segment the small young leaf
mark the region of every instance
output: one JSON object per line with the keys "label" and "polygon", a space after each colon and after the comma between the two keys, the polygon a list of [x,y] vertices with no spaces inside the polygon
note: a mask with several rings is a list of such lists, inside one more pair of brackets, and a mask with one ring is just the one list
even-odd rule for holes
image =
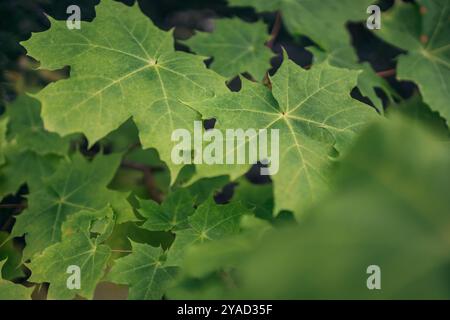
{"label": "small young leaf", "polygon": [[184,252],[192,245],[222,238],[228,235],[236,234],[239,230],[239,223],[242,215],[249,212],[246,208],[236,203],[232,203],[225,205],[216,205],[213,199],[209,199],[198,207],[193,215],[188,218],[189,226],[188,228],[175,232],[176,236],[175,240],[168,252],[167,265],[178,266],[182,263]]}
{"label": "small young leaf", "polygon": [[115,283],[122,284],[126,284],[130,286],[128,299],[133,300],[152,300],[161,299],[167,287],[172,282],[178,268],[165,266],[162,249],[153,247],[147,244],[143,244],[132,242],[132,253],[115,261],[115,264],[108,275],[108,279]]}
{"label": "small young leaf", "polygon": [[398,96],[385,79],[377,75],[368,62],[358,63],[358,59],[352,47],[350,46],[346,46],[335,50],[329,53],[327,53],[315,47],[308,47],[308,50],[312,52],[314,56],[314,62],[319,63],[328,59],[329,63],[333,66],[355,70],[360,70],[362,71],[358,76],[357,86],[363,96],[367,97],[372,102],[379,113],[383,114],[384,112],[382,100],[377,95],[375,88],[381,89],[387,96],[390,101],[394,101],[393,98]]}
{"label": "small young leaf", "polygon": [[178,189],[168,195],[161,205],[152,200],[140,200],[140,207],[139,212],[146,220],[142,226],[142,227],[151,231],[165,231],[182,229],[187,227],[187,222],[188,218],[194,211],[194,199],[186,189]]}
{"label": "small young leaf", "polygon": [[229,79],[242,73],[247,72],[257,80],[261,82],[267,70],[270,68],[270,59],[274,56],[265,44],[269,37],[267,33],[267,26],[262,22],[248,23],[236,18],[230,19],[220,19],[215,21],[215,30],[211,33],[199,32],[191,38],[183,42],[198,54],[213,57],[213,61],[210,68]]}

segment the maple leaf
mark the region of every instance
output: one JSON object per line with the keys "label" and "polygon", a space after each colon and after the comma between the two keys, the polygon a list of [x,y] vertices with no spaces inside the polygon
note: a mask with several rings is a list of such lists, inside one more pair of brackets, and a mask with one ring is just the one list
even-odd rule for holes
{"label": "maple leaf", "polygon": [[175,240],[169,250],[166,265],[178,266],[182,263],[184,255],[187,249],[194,245],[213,240],[220,239],[224,237],[238,233],[239,229],[239,223],[242,216],[250,211],[238,203],[232,203],[225,205],[219,205],[215,203],[213,199],[209,199],[200,205],[192,215],[188,217],[188,226],[181,230],[175,232],[176,236]]}
{"label": "maple leaf", "polygon": [[367,97],[372,102],[379,113],[384,114],[383,102],[381,98],[378,97],[375,88],[383,90],[390,102],[394,102],[394,97],[399,98],[398,94],[391,88],[386,80],[376,74],[368,62],[358,63],[358,59],[352,47],[350,46],[346,46],[332,51],[328,53],[322,51],[315,47],[308,47],[307,49],[313,53],[315,63],[319,63],[327,60],[333,66],[355,70],[362,70],[358,77],[357,86],[363,96]]}
{"label": "maple leaf", "polygon": [[187,250],[183,265],[183,276],[189,275],[198,278],[204,277],[210,274],[214,271],[225,270],[236,265],[239,265],[246,255],[250,254],[265,235],[273,230],[273,226],[268,222],[255,217],[252,215],[246,215],[241,218],[240,224],[241,232],[211,241],[203,242],[191,247]]}
{"label": "maple leaf", "polygon": [[116,260],[114,265],[108,275],[108,280],[120,284],[126,284],[130,286],[128,299],[133,300],[148,300],[161,299],[167,287],[172,281],[177,271],[176,267],[165,266],[164,255],[162,249],[153,247],[147,244],[138,243],[131,241],[132,249],[132,253],[122,258]]}
{"label": "maple leaf", "polygon": [[140,199],[140,207],[139,212],[146,220],[142,226],[142,228],[154,231],[160,231],[177,230],[181,228],[185,228],[187,225],[187,219],[194,211],[194,199],[186,189],[179,189],[171,193],[168,196],[161,205],[152,200],[144,200]]}
{"label": "maple leaf", "polygon": [[[285,57],[283,64],[271,79],[272,91],[262,85],[243,80],[241,91],[220,95],[206,102],[198,103],[192,106],[199,110],[205,118],[217,118],[217,128],[239,128],[278,129],[280,142],[279,171],[271,177],[274,181],[275,211],[290,210],[298,214],[307,206],[321,195],[327,189],[330,166],[332,162],[330,155],[333,148],[342,154],[358,133],[370,121],[378,117],[374,109],[350,97],[350,91],[355,86],[359,72],[330,66],[327,61],[315,65],[307,72]],[[214,167],[203,164],[197,166],[198,176],[207,176],[213,174],[230,174],[233,180],[248,170],[248,165],[215,165]]]}
{"label": "maple leaf", "polygon": [[182,272],[167,292],[168,299],[207,299],[211,297],[218,299],[228,293],[229,289],[239,288],[239,278],[234,277],[234,268],[241,265],[252,253],[259,245],[266,234],[273,231],[273,226],[268,222],[255,217],[252,215],[243,215],[240,224],[241,232],[221,238],[197,244],[188,248],[182,266]]}
{"label": "maple leaf", "polygon": [[337,2],[333,0],[318,1],[308,0],[283,0],[269,1],[247,0],[230,0],[231,5],[242,6],[252,6],[258,11],[273,11],[280,10],[285,25],[289,32],[295,35],[307,36],[322,48],[326,52],[314,47],[307,48],[314,54],[315,61],[319,62],[328,59],[331,65],[341,67],[363,71],[358,78],[358,87],[363,95],[370,99],[380,113],[383,113],[382,101],[375,92],[376,87],[381,88],[389,97],[396,94],[390,87],[387,82],[376,74],[368,63],[360,64],[351,45],[348,31],[346,25],[348,21],[360,21],[367,18],[366,8],[374,1],[366,0],[346,0]]}
{"label": "maple leaf", "polygon": [[17,219],[11,236],[21,236],[25,233],[27,245],[24,250],[24,261],[52,244],[61,241],[61,226],[67,217],[83,210],[93,211],[94,212],[102,209],[109,204],[118,212],[117,223],[134,220],[134,214],[131,207],[126,200],[127,194],[107,189],[106,187],[111,180],[120,162],[121,155],[98,156],[90,163],[77,153],[70,161],[62,163],[54,174],[44,181],[28,196],[28,207]]}
{"label": "maple leaf", "polygon": [[153,147],[157,148],[162,159],[167,162],[171,170],[173,180],[181,167],[170,161],[170,145],[165,141],[170,141],[173,130],[180,127],[192,128],[191,123],[200,117],[199,113],[178,101],[197,101],[212,97],[215,93],[226,90],[225,79],[205,67],[202,57],[174,51],[172,33],[163,31],[154,26],[150,20],[141,13],[137,4],[131,8],[113,1],[102,1],[96,8],[96,18],[92,23],[84,22],[81,29],[68,30],[65,21],[57,21],[50,18],[51,27],[48,31],[33,34],[31,38],[23,43],[29,54],[41,63],[41,68],[54,70],[66,66],[70,66],[70,78],[52,83],[46,87],[36,95],[42,104],[42,115],[45,127],[62,135],[78,132],[84,133],[89,141],[90,145],[118,127],[128,119],[132,117],[138,127],[140,139],[144,148]]}
{"label": "maple leaf", "polygon": [[197,207],[205,201],[213,196],[213,194],[228,182],[228,178],[224,176],[200,179],[186,187],[179,187],[170,192],[161,204],[151,200],[139,199],[140,207],[139,211],[140,215],[144,217],[145,221],[140,227],[152,231],[164,231],[185,229],[188,225],[188,218],[195,211],[195,207]]}
{"label": "maple leaf", "polygon": [[203,32],[199,32],[189,39],[182,42],[191,48],[196,53],[214,58],[210,68],[229,79],[241,73],[247,72],[257,80],[262,80],[270,66],[270,59],[274,56],[270,49],[264,45],[269,38],[267,31],[267,26],[262,22],[248,23],[236,18],[215,20],[215,30],[211,33]]}
{"label": "maple leaf", "polygon": [[[108,219],[108,225],[113,226],[113,211],[108,207],[95,212],[91,211],[81,211],[69,217],[62,225],[62,241],[52,245],[47,248],[28,265],[32,272],[29,281],[39,283],[48,282],[50,284],[47,296],[48,299],[72,299],[77,295],[85,298],[92,299],[97,284],[103,276],[109,258],[111,254],[110,248],[102,243],[110,234],[110,228],[101,232],[95,229],[95,222]],[[80,288],[68,288],[67,281],[70,275],[67,271],[69,266],[75,266],[79,267],[80,273]],[[91,237],[92,232],[98,236]]]}
{"label": "maple leaf", "polygon": [[[450,14],[450,2],[446,0],[421,0],[422,10],[415,4],[398,3],[391,11],[383,13],[383,27],[375,33],[384,40],[400,48],[408,51],[406,55],[402,55],[398,58],[397,73],[398,79],[416,81],[423,96],[424,102],[428,104],[432,110],[438,111],[448,124],[450,120],[450,109],[448,101],[450,100],[450,91],[448,83],[450,82],[450,46],[448,38],[450,31],[450,22],[448,18]],[[419,11],[423,12],[422,16]]]}
{"label": "maple leaf", "polygon": [[289,32],[294,35],[300,35],[307,36],[325,50],[329,51],[350,44],[350,39],[349,34],[346,28],[346,23],[350,21],[359,21],[367,19],[366,8],[374,2],[371,0],[323,0],[319,1],[313,0],[268,0],[264,1],[256,0],[229,0],[228,2],[233,6],[247,6],[254,7],[258,12],[277,11],[281,12],[284,24]]}

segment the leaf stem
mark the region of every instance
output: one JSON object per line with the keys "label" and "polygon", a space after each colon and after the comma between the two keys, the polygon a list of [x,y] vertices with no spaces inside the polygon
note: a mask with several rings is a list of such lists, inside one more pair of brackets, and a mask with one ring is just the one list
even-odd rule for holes
{"label": "leaf stem", "polygon": [[275,41],[278,35],[281,28],[281,12],[279,11],[277,11],[274,24],[272,28],[272,29],[269,41],[267,42],[266,46],[272,49]]}
{"label": "leaf stem", "polygon": [[142,171],[144,175],[144,181],[150,198],[160,203],[162,202],[162,194],[158,189],[155,182],[153,174],[153,170],[151,167],[144,164],[134,162],[127,160],[123,160],[121,166],[123,167],[132,169]]}
{"label": "leaf stem", "polygon": [[28,206],[25,204],[0,204],[0,208],[25,208]]}
{"label": "leaf stem", "polygon": [[385,78],[392,76],[396,74],[396,70],[394,69],[387,69],[389,70],[380,71],[376,73],[379,76]]}

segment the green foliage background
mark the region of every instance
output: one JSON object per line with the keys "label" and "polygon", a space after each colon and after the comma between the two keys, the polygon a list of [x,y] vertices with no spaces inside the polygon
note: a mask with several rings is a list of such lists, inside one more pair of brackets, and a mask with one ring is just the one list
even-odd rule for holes
{"label": "green foliage background", "polygon": [[[370,31],[365,27],[366,9],[373,0],[328,0],[132,1],[78,1],[20,0],[0,2],[0,66],[1,70],[0,153],[0,299],[348,299],[450,299],[450,149],[448,123],[450,119],[450,19],[450,0],[382,1],[382,29]],[[192,131],[194,120],[203,120],[205,128],[264,128],[280,130],[280,171],[270,177],[258,175],[261,165],[175,165],[170,159],[172,131],[180,127]],[[66,7],[72,3],[82,7],[81,30],[69,30],[66,26]],[[367,290],[367,269],[371,265],[380,265],[382,290]],[[68,265],[81,267],[81,288],[73,290],[66,287]]]}

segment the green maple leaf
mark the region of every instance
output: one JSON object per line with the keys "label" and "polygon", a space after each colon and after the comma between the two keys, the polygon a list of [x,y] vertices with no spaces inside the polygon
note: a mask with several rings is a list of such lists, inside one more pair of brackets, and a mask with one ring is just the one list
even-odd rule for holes
{"label": "green maple leaf", "polygon": [[170,299],[212,299],[210,298],[220,299],[230,289],[238,287],[239,280],[234,277],[234,268],[241,265],[242,261],[246,259],[258,247],[265,235],[273,229],[271,225],[266,221],[256,218],[251,215],[244,215],[241,221],[241,232],[224,238],[213,241],[204,242],[191,247],[186,251],[186,255],[182,265],[183,274],[181,273],[176,282],[169,289],[167,294]]}
{"label": "green maple leaf", "polygon": [[183,276],[192,276],[196,278],[201,278],[215,271],[227,269],[240,264],[243,259],[254,250],[265,234],[273,229],[271,225],[266,221],[262,220],[251,215],[244,215],[241,221],[241,232],[213,241],[204,242],[191,247],[186,251],[186,255],[183,264]]}
{"label": "green maple leaf", "polygon": [[194,211],[194,199],[186,189],[178,189],[168,195],[161,205],[152,200],[144,200],[140,199],[140,207],[139,212],[146,220],[141,227],[152,231],[161,231],[176,230],[186,228],[188,218]]}
{"label": "green maple leaf", "polygon": [[270,49],[264,45],[269,38],[267,31],[267,26],[262,22],[248,23],[236,18],[230,19],[220,19],[215,21],[215,27],[214,32],[210,33],[204,32],[199,32],[189,39],[182,42],[191,48],[196,53],[214,58],[211,64],[211,69],[230,79],[235,76],[242,73],[247,72],[257,80],[262,80],[266,72],[270,67],[270,59],[274,56]]}
{"label": "green maple leaf", "polygon": [[[111,228],[102,229],[96,228],[95,222],[101,221],[101,219],[108,219],[108,226],[112,226],[113,213],[111,209],[107,207],[101,210],[95,212],[89,211],[81,211],[69,217],[64,223],[62,227],[62,241],[47,248],[27,265],[33,271],[29,281],[39,283],[47,282],[50,283],[47,299],[71,299],[78,295],[91,300],[97,284],[103,277],[108,260],[111,254],[110,248],[102,243],[110,234]],[[69,266],[75,266],[79,267],[80,273],[80,288],[70,289],[67,285],[68,278],[71,274],[67,272]],[[98,237],[91,237],[91,233],[98,234]]]}
{"label": "green maple leaf", "polygon": [[9,139],[14,141],[18,148],[25,150],[30,150],[40,155],[53,154],[64,156],[67,154],[69,146],[69,138],[61,138],[57,133],[48,132],[44,129],[42,121],[40,117],[40,105],[39,101],[26,95],[20,95],[14,102],[7,106],[6,116],[9,118],[8,133]]}
{"label": "green maple leaf", "polygon": [[308,50],[313,53],[315,63],[321,62],[328,59],[329,63],[333,66],[355,70],[360,70],[362,71],[358,77],[357,85],[363,96],[367,97],[374,105],[378,111],[382,114],[384,113],[382,99],[379,98],[376,93],[375,88],[379,88],[384,91],[391,102],[394,101],[393,97],[398,97],[394,90],[390,87],[387,81],[381,77],[377,75],[368,62],[358,63],[358,59],[351,45],[334,50],[328,54],[315,47],[308,47]]}
{"label": "green maple leaf", "polygon": [[383,14],[383,24],[381,29],[376,32],[382,39],[409,52],[405,55],[401,55],[398,60],[397,71],[397,77],[402,80],[410,80],[417,83],[423,96],[424,102],[428,104],[432,110],[439,112],[448,124],[450,120],[450,109],[448,101],[450,100],[450,91],[448,83],[450,82],[450,45],[448,36],[450,32],[450,22],[448,18],[450,14],[450,2],[446,0],[422,0],[418,2],[423,6],[424,15],[420,15],[418,6],[414,4],[398,4],[390,11]]}
{"label": "green maple leaf", "polygon": [[139,199],[140,205],[139,213],[146,219],[141,227],[151,231],[164,231],[184,229],[188,227],[188,217],[192,215],[196,207],[203,203],[228,182],[228,178],[224,176],[200,179],[186,187],[180,187],[176,189],[167,196],[161,204],[151,200],[147,200]]}
{"label": "green maple leaf", "polygon": [[116,260],[113,267],[108,275],[108,279],[115,283],[122,284],[126,284],[130,286],[128,299],[133,300],[150,300],[161,299],[167,287],[172,281],[177,271],[176,267],[165,266],[163,249],[153,247],[147,244],[143,244],[132,242],[132,253],[127,256]]}
{"label": "green maple leaf", "polygon": [[258,12],[273,11],[281,11],[283,22],[290,33],[294,35],[303,35],[308,37],[324,49],[328,51],[350,44],[350,39],[349,34],[346,28],[346,23],[350,21],[358,21],[365,20],[368,16],[366,12],[367,7],[374,2],[371,0],[323,0],[319,1],[315,0],[268,0],[264,1],[258,0],[229,0],[229,3],[234,6],[249,6],[254,7]]}
{"label": "green maple leaf", "polygon": [[[339,152],[343,152],[362,128],[371,120],[378,117],[374,109],[351,98],[349,93],[356,83],[359,72],[332,67],[326,62],[314,66],[308,72],[286,58],[276,75],[271,77],[272,91],[261,85],[244,80],[242,90],[217,96],[206,103],[199,103],[192,106],[200,111],[205,118],[217,118],[217,128],[262,128],[279,130],[279,171],[271,177],[274,181],[275,211],[284,210],[291,210],[298,214],[307,206],[321,195],[327,189],[330,165],[332,161],[330,155],[333,147]],[[230,174],[233,180],[248,170],[248,165],[215,165],[214,167],[205,164],[197,166],[198,176],[217,174]]]}
{"label": "green maple leaf", "polygon": [[140,139],[144,148],[153,147],[157,148],[162,159],[169,164],[174,178],[181,166],[174,165],[170,160],[171,149],[169,143],[173,130],[180,127],[191,128],[194,120],[199,118],[199,114],[179,101],[197,101],[212,97],[214,93],[226,90],[224,78],[204,66],[203,57],[174,51],[172,33],[163,31],[154,26],[150,20],[141,13],[138,6],[129,7],[113,1],[104,1],[96,7],[96,19],[91,23],[83,22],[81,29],[69,30],[66,26],[66,21],[56,21],[52,19],[49,31],[33,34],[31,38],[23,43],[29,54],[41,63],[41,68],[54,70],[68,65],[71,69],[70,78],[50,84],[36,95],[42,104],[42,115],[45,127],[62,135],[78,132],[84,133],[91,144],[117,128],[128,119],[132,117],[139,130]]}
{"label": "green maple leaf", "polygon": [[61,226],[67,217],[83,210],[98,211],[110,204],[117,213],[117,223],[134,220],[134,215],[131,207],[126,200],[127,194],[110,190],[106,187],[113,177],[121,159],[121,155],[98,156],[90,163],[77,153],[70,161],[62,163],[54,174],[44,181],[28,196],[28,208],[18,217],[12,233],[13,236],[21,236],[25,233],[27,245],[24,250],[25,259],[29,258],[51,245],[61,240]]}
{"label": "green maple leaf", "polygon": [[179,266],[182,262],[186,250],[193,245],[214,240],[220,239],[224,237],[238,233],[240,228],[239,223],[242,216],[250,211],[238,203],[232,203],[225,205],[217,205],[213,199],[208,199],[196,209],[195,213],[188,217],[188,227],[184,229],[175,232],[176,236],[175,240],[168,252],[167,265]]}
{"label": "green maple leaf", "polygon": [[[19,284],[16,284],[12,282],[5,280],[0,277],[0,300],[31,300],[31,294],[35,288],[33,286],[28,288]],[[7,260],[3,260],[5,261],[0,261],[0,276],[4,265]]]}
{"label": "green maple leaf", "polygon": [[[335,178],[333,190],[316,205],[296,228],[282,230],[267,237],[243,264],[243,273],[239,272],[242,285],[232,298],[287,299],[450,299],[449,271],[450,249],[448,234],[450,223],[450,201],[448,196],[450,167],[450,147],[409,120],[397,118],[375,124],[365,131],[342,161]],[[367,277],[366,271],[369,265],[378,265],[381,270],[381,290],[368,290],[366,285]]]}

